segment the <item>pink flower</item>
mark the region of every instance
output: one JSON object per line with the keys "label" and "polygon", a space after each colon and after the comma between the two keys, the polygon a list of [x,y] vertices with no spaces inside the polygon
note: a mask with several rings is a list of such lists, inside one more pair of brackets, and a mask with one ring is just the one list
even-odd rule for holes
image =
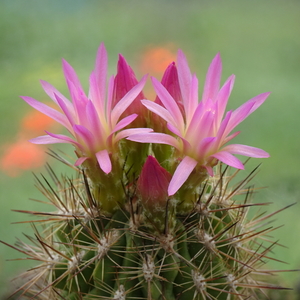
{"label": "pink flower", "polygon": [[178,91],[178,87],[172,88],[176,93],[172,92],[167,84],[166,87],[156,79],[152,78],[153,85],[162,105],[156,103],[148,100],[142,100],[142,102],[149,110],[158,115],[167,122],[167,127],[171,134],[161,133],[149,133],[133,135],[127,138],[130,140],[145,143],[158,143],[171,145],[176,148],[180,162],[174,173],[168,189],[168,195],[174,195],[184,183],[195,168],[199,171],[204,167],[210,175],[213,175],[213,166],[219,161],[236,168],[240,169],[244,168],[243,163],[232,154],[237,154],[252,157],[262,158],[269,157],[269,154],[260,149],[244,145],[237,144],[225,145],[231,140],[240,133],[238,132],[231,134],[233,129],[260,106],[270,94],[268,93],[261,94],[251,99],[234,111],[228,111],[225,115],[225,110],[234,82],[234,75],[230,76],[220,89],[220,82],[222,67],[221,59],[219,54],[214,58],[208,70],[201,101],[198,103],[198,80],[196,76],[191,74],[186,58],[181,50],[178,51],[178,82],[180,93]]}
{"label": "pink flower", "polygon": [[141,199],[143,206],[152,211],[163,210],[164,212],[168,197],[168,188],[171,178],[171,174],[161,167],[156,159],[152,156],[148,156],[148,157],[143,167],[139,178],[137,184],[137,189]]}
{"label": "pink flower", "polygon": [[[146,81],[146,76],[143,77],[139,83],[132,78],[131,84],[128,87],[125,82],[126,76],[117,80],[112,76],[109,80],[107,89],[106,87],[107,75],[107,55],[105,47],[102,43],[98,50],[94,71],[90,74],[90,87],[88,96],[85,95],[80,82],[73,68],[63,59],[63,70],[70,93],[72,101],[72,103],[51,85],[45,81],[41,81],[42,87],[48,95],[59,107],[62,112],[56,110],[30,97],[21,97],[31,106],[63,125],[71,133],[72,137],[64,135],[47,132],[47,135],[38,137],[31,140],[32,143],[39,144],[68,143],[75,146],[78,159],[74,165],[81,165],[85,160],[92,158],[96,158],[102,171],[108,174],[112,170],[111,154],[118,151],[117,145],[120,140],[133,134],[150,132],[152,129],[142,128],[123,129],[136,119],[138,115],[136,113],[128,114],[122,118],[120,117],[141,93]],[[124,80],[124,87],[121,94],[116,95],[116,85],[119,89]],[[127,63],[122,71],[132,72]]]}

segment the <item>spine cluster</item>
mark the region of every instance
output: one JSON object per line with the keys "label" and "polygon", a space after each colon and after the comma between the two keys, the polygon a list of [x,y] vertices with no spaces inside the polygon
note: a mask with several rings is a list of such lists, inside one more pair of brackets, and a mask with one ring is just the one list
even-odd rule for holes
{"label": "spine cluster", "polygon": [[271,278],[277,271],[270,270],[265,266],[267,261],[272,260],[271,253],[277,243],[269,238],[269,234],[276,229],[270,225],[272,214],[259,213],[250,219],[247,212],[255,207],[258,211],[266,204],[251,204],[254,188],[248,185],[256,170],[235,185],[230,184],[236,174],[231,175],[227,167],[218,166],[215,178],[209,178],[199,186],[200,194],[195,194],[194,205],[190,212],[182,214],[167,202],[165,208],[164,227],[156,227],[156,221],[148,218],[146,210],[132,187],[126,190],[127,200],[111,217],[103,215],[97,201],[93,197],[88,180],[82,171],[76,181],[66,178],[58,179],[50,168],[48,170],[55,184],[38,182],[39,188],[53,206],[52,213],[23,211],[40,217],[38,221],[39,231],[35,225],[35,237],[28,237],[30,243],[19,242],[15,248],[40,264],[18,277],[24,283],[16,292],[29,298],[40,299],[155,299],[168,300],[193,299],[197,300],[208,299],[265,299],[269,290],[283,288],[269,282]]}

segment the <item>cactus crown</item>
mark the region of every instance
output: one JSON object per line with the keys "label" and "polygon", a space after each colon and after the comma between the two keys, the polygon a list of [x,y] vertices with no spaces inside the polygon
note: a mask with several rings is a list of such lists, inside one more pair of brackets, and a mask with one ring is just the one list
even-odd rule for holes
{"label": "cactus crown", "polygon": [[[146,78],[138,82],[124,58],[120,56],[117,76],[111,78],[105,93],[107,58],[105,47],[101,45],[98,52],[95,68],[91,75],[89,97],[85,96],[75,72],[67,62],[63,64],[72,102],[67,99],[48,83],[42,82],[44,89],[64,114],[44,105],[29,97],[22,97],[32,106],[55,119],[67,128],[73,137],[50,133],[32,140],[36,143],[70,143],[74,146],[77,159],[74,166],[52,151],[51,155],[76,170],[76,179],[57,176],[51,167],[47,166],[48,173],[53,183],[44,178],[44,182],[36,177],[38,188],[52,206],[53,212],[19,211],[40,217],[33,221],[34,237],[27,236],[29,243],[19,241],[16,246],[11,246],[40,264],[19,277],[22,283],[15,293],[31,299],[157,299],[166,300],[195,299],[259,299],[266,294],[265,290],[284,289],[269,282],[270,276],[277,272],[265,268],[266,261],[271,260],[270,253],[278,243],[271,240],[268,234],[277,228],[270,226],[270,219],[274,214],[261,214],[260,209],[265,203],[252,203],[252,196],[256,189],[248,183],[256,174],[258,167],[237,183],[232,183],[245,165],[232,154],[240,154],[252,157],[269,157],[265,151],[245,145],[225,145],[239,133],[230,134],[232,129],[263,103],[269,93],[258,95],[233,112],[229,112],[223,117],[227,101],[233,86],[234,75],[219,89],[221,66],[220,55],[216,56],[209,68],[202,98],[198,104],[197,77],[190,73],[185,57],[180,50],[178,56],[178,71],[174,63],[168,67],[161,83],[152,79],[158,98],[153,102],[145,99],[142,91]],[[250,217],[247,212],[253,207],[259,208],[256,216]]]}

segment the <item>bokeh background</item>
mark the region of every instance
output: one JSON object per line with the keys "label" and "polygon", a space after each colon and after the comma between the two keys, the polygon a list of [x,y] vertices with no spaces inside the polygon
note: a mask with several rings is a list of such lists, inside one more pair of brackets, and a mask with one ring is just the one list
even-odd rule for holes
{"label": "bokeh background", "polygon": [[[31,228],[29,223],[11,224],[29,219],[26,215],[14,212],[13,209],[39,210],[46,207],[28,198],[43,200],[43,196],[35,189],[32,172],[39,173],[44,171],[43,165],[48,161],[56,171],[66,173],[66,168],[43,153],[47,148],[31,146],[26,140],[41,134],[44,129],[59,130],[53,122],[37,113],[18,97],[25,95],[50,103],[39,83],[40,78],[48,81],[61,91],[68,95],[61,69],[61,58],[65,58],[77,71],[84,87],[88,87],[88,76],[93,67],[96,51],[100,43],[104,42],[108,50],[110,72],[114,74],[118,53],[122,53],[134,69],[139,79],[145,73],[160,77],[166,64],[174,60],[178,48],[182,49],[188,58],[192,71],[197,73],[201,87],[208,66],[215,54],[220,51],[223,62],[223,81],[234,72],[237,80],[228,106],[231,110],[259,93],[271,91],[271,95],[261,108],[238,127],[242,132],[238,138],[238,142],[262,148],[272,155],[266,160],[252,159],[247,167],[248,171],[262,161],[261,171],[254,180],[255,185],[266,187],[256,195],[256,202],[273,202],[268,211],[274,211],[299,201],[300,150],[300,0],[228,0],[224,1],[128,0],[88,0],[0,0],[0,7],[0,202],[0,240],[13,245],[17,239],[25,239],[22,233],[31,233]],[[274,226],[285,225],[271,234],[285,247],[277,247],[272,255],[288,264],[272,262],[269,267],[279,269],[300,269],[300,203],[276,215]],[[8,294],[11,287],[10,278],[31,266],[30,261],[8,261],[22,256],[4,244],[0,244],[0,298]],[[299,299],[297,287],[300,280],[300,272],[280,273],[281,284],[296,289],[281,299]],[[154,97],[150,84],[147,88],[148,98]],[[69,152],[71,147],[57,147]]]}

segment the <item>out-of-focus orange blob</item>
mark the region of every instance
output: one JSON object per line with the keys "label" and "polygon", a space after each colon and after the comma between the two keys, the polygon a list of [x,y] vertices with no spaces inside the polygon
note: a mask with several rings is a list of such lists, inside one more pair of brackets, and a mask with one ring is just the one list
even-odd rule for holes
{"label": "out-of-focus orange blob", "polygon": [[[150,46],[145,49],[141,56],[141,61],[139,67],[142,74],[149,74],[159,79],[161,78],[164,72],[168,65],[176,60],[175,45],[170,44],[163,46]],[[152,99],[154,100],[156,96],[154,91],[149,81],[144,88],[144,93],[148,99]]]}
{"label": "out-of-focus orange blob", "polygon": [[45,115],[38,111],[34,110],[33,110],[24,116],[24,117],[21,122],[21,130],[24,134],[24,132],[29,132],[38,134],[42,134],[43,133],[45,129],[49,129],[55,122],[53,119]]}
{"label": "out-of-focus orange blob", "polygon": [[21,139],[5,147],[5,150],[0,162],[1,169],[8,175],[14,177],[20,175],[23,171],[36,168],[41,166],[45,163],[46,155],[44,151],[44,147],[37,145],[32,144],[26,140]]}
{"label": "out-of-focus orange blob", "polygon": [[142,56],[141,69],[142,73],[149,73],[155,75],[162,75],[165,70],[169,64],[176,60],[176,54],[171,50],[175,47],[171,45],[167,45],[166,47],[162,47],[158,46],[154,47],[150,47],[146,49]]}
{"label": "out-of-focus orange blob", "polygon": [[21,175],[23,171],[30,170],[40,167],[45,164],[46,159],[45,146],[32,144],[27,140],[44,134],[44,130],[49,130],[58,124],[53,119],[35,110],[30,110],[23,118],[20,123],[20,128],[15,142],[3,146],[2,155],[0,159],[0,169],[9,176],[15,177]]}

